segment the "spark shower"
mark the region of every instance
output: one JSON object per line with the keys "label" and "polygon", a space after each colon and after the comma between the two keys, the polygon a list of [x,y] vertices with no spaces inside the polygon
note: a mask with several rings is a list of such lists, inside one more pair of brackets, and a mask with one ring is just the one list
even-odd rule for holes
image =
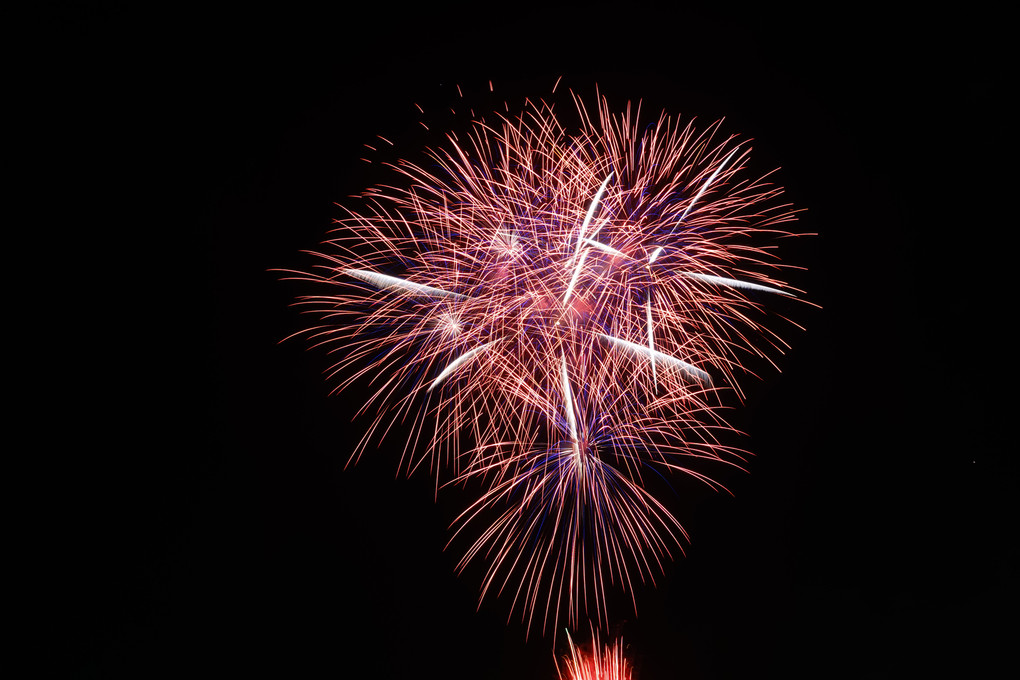
{"label": "spark shower", "polygon": [[501,595],[531,630],[553,631],[592,619],[608,629],[607,589],[614,588],[633,596],[635,583],[653,581],[688,539],[681,523],[647,480],[687,475],[713,488],[722,488],[703,471],[710,460],[740,466],[745,454],[733,446],[723,410],[740,402],[747,363],[770,362],[786,348],[774,325],[795,325],[769,310],[803,297],[781,279],[784,266],[775,253],[797,211],[781,201],[782,189],[749,170],[750,142],[722,133],[722,121],[706,126],[664,114],[642,123],[640,105],[615,113],[603,97],[591,111],[576,94],[566,117],[546,102],[528,102],[520,113],[481,117],[427,152],[427,163],[392,163],[392,181],[365,191],[356,207],[346,206],[336,228],[314,253],[316,265],[290,275],[315,284],[317,292],[297,301],[314,320],[301,334],[336,357],[327,374],[338,390],[356,388],[367,396],[359,414],[367,425],[351,459],[367,455],[386,437],[405,441],[400,467],[434,474],[438,493],[453,483],[478,492],[450,529],[468,545],[457,568],[481,564],[480,599]]}

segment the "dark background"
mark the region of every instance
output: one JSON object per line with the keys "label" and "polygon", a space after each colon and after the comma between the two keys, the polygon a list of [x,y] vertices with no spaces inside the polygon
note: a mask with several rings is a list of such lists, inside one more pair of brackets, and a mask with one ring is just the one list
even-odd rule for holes
{"label": "dark background", "polygon": [[[384,448],[355,467],[343,469],[361,423],[350,424],[358,395],[329,396],[325,354],[282,339],[307,323],[289,304],[302,289],[269,270],[303,266],[340,212],[334,205],[382,177],[359,159],[380,134],[400,142],[397,155],[412,155],[431,138],[417,123],[424,119],[442,131],[446,108],[470,101],[484,110],[548,96],[557,78],[592,102],[596,85],[618,105],[642,98],[649,117],[662,109],[708,122],[726,116],[725,130],[754,138],[754,167],[772,170],[803,215],[796,228],[819,236],[790,243],[783,261],[808,267],[790,277],[821,309],[789,308],[807,332],[786,332],[793,349],[750,392],[736,423],[748,432],[749,474],[721,472],[734,497],[693,492],[679,514],[693,542],[656,585],[638,591],[638,617],[622,610],[619,625],[643,680],[768,677],[893,678],[951,671],[976,678],[1008,658],[1017,602],[1016,491],[1011,283],[1015,218],[1010,202],[1005,50],[996,30],[1004,18],[972,9],[967,16],[903,15],[861,6],[825,12],[614,4],[572,9],[481,4],[268,9],[167,7],[142,12],[114,3],[61,9],[45,20],[46,44],[61,57],[54,82],[75,160],[64,174],[95,189],[78,214],[127,216],[123,230],[96,229],[88,239],[104,256],[94,275],[104,293],[80,331],[98,350],[77,355],[91,381],[65,381],[77,445],[62,447],[39,505],[40,658],[72,664],[75,677],[347,677],[554,678],[554,643],[510,621],[507,601],[491,599],[476,611],[477,577],[453,575],[458,552],[442,550],[461,497],[434,493],[429,477],[396,478],[398,452]],[[96,180],[97,160],[117,166],[117,180]]]}

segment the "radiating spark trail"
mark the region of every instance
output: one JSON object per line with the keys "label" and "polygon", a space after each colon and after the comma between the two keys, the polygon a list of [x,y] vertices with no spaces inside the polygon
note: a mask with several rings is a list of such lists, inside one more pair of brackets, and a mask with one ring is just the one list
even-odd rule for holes
{"label": "radiating spark trail", "polygon": [[663,365],[676,368],[686,375],[708,387],[712,385],[711,376],[705,371],[689,363],[660,351],[625,340],[600,333],[598,336],[614,346],[635,355],[654,361],[656,360]]}
{"label": "radiating spark trail", "polygon": [[688,272],[680,272],[683,276],[703,281],[710,284],[746,290],[751,290],[795,297],[794,293],[779,289],[749,282],[732,279],[724,277]]}
{"label": "radiating spark trail", "polygon": [[739,149],[739,147],[733,149],[730,153],[715,170],[689,204],[677,222],[682,223],[701,197],[703,196],[732,157]]}
{"label": "radiating spark trail", "polygon": [[591,246],[616,257],[627,259],[632,259],[624,253],[608,245],[585,237],[584,242]]}
{"label": "radiating spark trail", "polygon": [[431,384],[426,391],[430,392],[438,386],[443,383],[446,378],[464,364],[469,361],[475,356],[497,342],[498,341],[491,341],[466,352],[457,358],[448,365],[444,369]]}
{"label": "radiating spark trail", "polygon": [[[573,269],[573,273],[565,293],[563,300],[564,307],[569,300],[573,292],[578,277],[586,258],[586,252],[581,249],[582,244],[586,239],[585,234],[606,188],[613,175],[611,171],[601,185],[592,200],[584,220],[579,230],[577,244],[575,248],[574,256],[576,263]],[[593,237],[598,230],[592,233]]]}
{"label": "radiating spark trail", "polygon": [[578,233],[578,241],[575,250],[575,257],[581,247],[581,243],[586,234],[588,228],[604,192],[613,176],[613,172],[610,172],[601,184],[589,206],[588,210]]}
{"label": "radiating spark trail", "polygon": [[581,462],[576,419],[574,413],[574,405],[570,385],[565,354],[561,355],[562,359],[561,384],[564,402],[564,409],[568,425],[568,430],[576,462],[579,466]]}
{"label": "radiating spark trail", "polygon": [[345,269],[344,273],[349,276],[366,282],[380,289],[398,289],[417,296],[443,298],[468,299],[468,296],[425,285],[412,282],[400,278],[368,271]]}
{"label": "radiating spark trail", "polygon": [[[710,284],[745,290],[750,290],[790,296],[796,296],[791,292],[755,283],[724,277],[691,272],[678,271],[683,276],[700,280]],[[630,256],[606,244],[586,238],[585,243],[606,253],[625,260],[633,260]],[[660,245],[649,258],[649,265],[653,264],[663,249]]]}

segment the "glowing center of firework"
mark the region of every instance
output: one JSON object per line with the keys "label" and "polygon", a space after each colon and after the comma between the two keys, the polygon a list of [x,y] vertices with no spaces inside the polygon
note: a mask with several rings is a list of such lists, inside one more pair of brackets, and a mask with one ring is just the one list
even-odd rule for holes
{"label": "glowing center of firework", "polygon": [[440,315],[436,322],[437,330],[445,337],[451,337],[459,334],[462,330],[462,325],[453,314],[445,313]]}
{"label": "glowing center of firework", "polygon": [[519,236],[514,232],[505,229],[501,229],[497,233],[493,244],[494,248],[498,254],[505,258],[513,260],[517,259],[523,251]]}

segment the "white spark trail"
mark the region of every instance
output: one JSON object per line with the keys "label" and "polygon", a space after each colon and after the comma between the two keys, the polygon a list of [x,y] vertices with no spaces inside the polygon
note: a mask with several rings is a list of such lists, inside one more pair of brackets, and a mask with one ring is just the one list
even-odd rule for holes
{"label": "white spark trail", "polygon": [[682,275],[688,277],[703,281],[707,283],[717,285],[747,290],[751,290],[795,297],[792,293],[779,289],[759,284],[753,283],[722,277],[704,274],[685,272],[681,272]]}
{"label": "white spark trail", "polygon": [[[679,271],[682,276],[696,279],[713,285],[722,286],[745,290],[750,290],[775,294],[783,295],[791,297],[796,297],[793,293],[780,289],[764,285],[725,277],[691,272]],[[649,259],[649,267],[653,263],[664,250],[663,246],[658,246]]]}
{"label": "white spark trail", "polygon": [[380,289],[396,289],[405,291],[413,295],[434,298],[450,298],[462,300],[469,299],[469,296],[405,280],[400,278],[369,271],[352,269],[345,269],[344,274],[366,282]]}
{"label": "white spark trail", "polygon": [[570,387],[565,354],[561,354],[562,363],[561,366],[561,377],[562,389],[564,397],[565,409],[575,460],[580,464],[580,453],[577,432],[577,426],[574,411],[572,395]]}
{"label": "white spark trail", "polygon": [[700,198],[705,193],[728,162],[739,149],[739,147],[733,149],[730,153],[708,179],[685,210],[679,219],[678,223],[682,222]]}
{"label": "white spark trail", "polygon": [[591,203],[588,211],[580,229],[578,236],[578,240],[575,249],[575,256],[580,249],[582,241],[585,237],[585,233],[592,219],[604,192],[614,173],[611,171],[601,185]]}
{"label": "white spark trail", "polygon": [[586,237],[584,243],[617,257],[628,259],[632,259],[624,253],[610,246]]}
{"label": "white spark trail", "polygon": [[680,359],[656,350],[625,340],[604,334],[597,334],[613,346],[633,354],[656,361],[665,366],[675,368],[706,386],[712,386],[711,376],[706,372]]}
{"label": "white spark trail", "polygon": [[430,392],[461,366],[478,354],[497,342],[499,340],[494,340],[469,350],[461,355],[449,364],[439,375],[433,382],[426,391]]}
{"label": "white spark trail", "polygon": [[567,288],[563,301],[564,305],[568,302],[571,296],[578,277],[586,257],[586,251],[581,251],[582,244],[585,240],[585,233],[593,217],[602,196],[606,188],[614,173],[610,172],[601,185],[591,203],[585,218],[578,233],[578,239],[575,248],[574,258],[577,259],[572,276]]}

